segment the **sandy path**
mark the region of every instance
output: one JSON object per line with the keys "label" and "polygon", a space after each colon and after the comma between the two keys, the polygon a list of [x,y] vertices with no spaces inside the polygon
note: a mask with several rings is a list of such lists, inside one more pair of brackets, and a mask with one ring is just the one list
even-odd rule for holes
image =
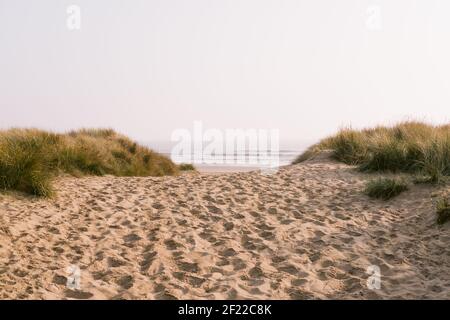
{"label": "sandy path", "polygon": [[[431,195],[437,189],[415,185],[411,190],[388,202],[371,200],[360,192],[367,177],[342,164],[320,160],[282,168],[276,175],[265,176],[255,172],[216,175],[190,174],[177,177],[149,178],[118,178],[112,177],[62,178],[57,183],[58,198],[50,201],[18,196],[0,195],[0,298],[95,298],[169,299],[174,298],[213,299],[226,298],[261,299],[353,298],[450,298],[450,226],[436,226]],[[69,290],[66,286],[67,269],[71,264],[81,267],[81,291]],[[365,271],[370,264],[381,268],[381,290],[369,290],[366,285],[368,275]]]}

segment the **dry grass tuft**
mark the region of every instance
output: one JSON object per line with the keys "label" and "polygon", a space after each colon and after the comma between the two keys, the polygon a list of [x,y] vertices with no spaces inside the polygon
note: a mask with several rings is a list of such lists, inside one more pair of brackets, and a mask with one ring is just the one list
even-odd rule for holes
{"label": "dry grass tuft", "polygon": [[371,197],[386,200],[388,200],[398,195],[404,191],[408,190],[408,186],[406,182],[402,180],[398,179],[384,178],[380,178],[371,180],[367,183],[365,191],[366,194]]}

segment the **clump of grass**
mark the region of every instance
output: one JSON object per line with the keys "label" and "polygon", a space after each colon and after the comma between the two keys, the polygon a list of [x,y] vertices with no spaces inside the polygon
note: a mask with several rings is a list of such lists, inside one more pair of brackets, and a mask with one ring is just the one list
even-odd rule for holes
{"label": "clump of grass", "polygon": [[450,200],[449,202],[447,198],[442,198],[438,200],[436,210],[437,216],[437,223],[440,224],[444,224],[446,221],[450,220]]}
{"label": "clump of grass", "polygon": [[399,179],[383,178],[377,178],[379,179],[370,180],[367,184],[365,189],[365,193],[369,196],[373,198],[383,199],[384,200],[388,200],[398,195],[404,191],[408,190],[408,187],[405,181]]}
{"label": "clump of grass", "polygon": [[153,176],[172,175],[177,173],[179,169],[170,159],[134,142],[110,129],[83,129],[65,134],[57,134],[34,129],[13,129],[0,132],[0,188],[21,191],[34,195],[47,197],[53,194],[51,183],[53,178],[62,172],[74,175],[100,175],[109,174],[119,176]]}
{"label": "clump of grass", "polygon": [[434,179],[431,177],[426,175],[420,174],[418,175],[417,175],[412,178],[412,182],[415,184],[426,184],[435,183]]}
{"label": "clump of grass", "polygon": [[178,166],[180,171],[194,171],[196,170],[194,166],[191,164],[185,163],[181,163],[183,164],[179,164],[179,166]]}
{"label": "clump of grass", "polygon": [[368,172],[378,172],[383,171],[412,173],[427,176],[429,182],[439,182],[445,176],[450,176],[450,125],[436,126],[411,121],[401,123],[391,127],[377,127],[372,129],[356,130],[348,128],[342,130],[335,135],[327,138],[314,145],[296,159],[293,163],[298,163],[306,160],[324,150],[332,150],[334,159],[349,164],[359,166],[360,170]]}

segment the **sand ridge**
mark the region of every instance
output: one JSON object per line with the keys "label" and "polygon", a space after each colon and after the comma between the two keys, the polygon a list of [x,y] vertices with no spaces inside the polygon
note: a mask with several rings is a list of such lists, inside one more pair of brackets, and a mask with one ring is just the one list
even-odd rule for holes
{"label": "sand ridge", "polygon": [[[360,192],[368,178],[351,167],[324,159],[317,159],[300,164],[283,167],[276,174],[268,175],[252,172],[213,175],[192,173],[174,177],[119,178],[111,177],[60,178],[56,183],[57,197],[52,201],[17,195],[0,195],[0,298],[30,299],[303,299],[450,298],[450,228],[436,226],[432,196],[435,187],[418,186],[390,201],[371,200]],[[381,269],[381,290],[367,289],[367,268],[375,264]],[[67,268],[73,264],[81,269],[81,290],[67,289]]]}

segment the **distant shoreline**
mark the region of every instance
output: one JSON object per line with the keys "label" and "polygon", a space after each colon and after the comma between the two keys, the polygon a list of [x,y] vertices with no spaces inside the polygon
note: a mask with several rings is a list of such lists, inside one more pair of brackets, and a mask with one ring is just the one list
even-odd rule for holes
{"label": "distant shoreline", "polygon": [[[242,172],[246,172],[258,170],[264,168],[264,166],[258,166],[258,164],[247,164],[244,162],[242,163],[220,164],[194,163],[196,162],[192,163],[199,172],[206,173],[223,173]],[[279,166],[283,166],[291,164],[297,157],[305,151],[305,148],[300,150],[283,150],[279,152]],[[158,153],[167,157],[176,163],[180,162],[172,158],[170,152],[164,152],[158,151]]]}
{"label": "distant shoreline", "polygon": [[[238,163],[237,159],[237,155],[233,155],[236,163],[226,164],[228,163],[209,164],[205,161],[204,163],[198,163],[186,161],[188,163],[193,164],[198,171],[204,173],[221,173],[242,172],[246,172],[258,170],[262,167],[255,164]],[[279,165],[283,166],[291,164],[295,159],[314,143],[315,140],[308,141],[280,141],[280,148],[277,152],[279,157]],[[167,157],[176,163],[181,162],[172,157],[171,151],[174,143],[169,141],[141,141],[140,143],[144,144],[156,152]],[[239,152],[240,155],[244,154],[245,159],[248,159],[249,153],[254,154],[245,149],[243,152]],[[228,159],[228,155],[224,155],[223,157]],[[195,158],[193,154],[191,158]]]}
{"label": "distant shoreline", "polygon": [[195,169],[196,168],[198,172],[208,174],[234,173],[256,171],[261,169],[261,167],[255,166],[230,165],[213,165],[201,164],[199,165],[195,165]]}

